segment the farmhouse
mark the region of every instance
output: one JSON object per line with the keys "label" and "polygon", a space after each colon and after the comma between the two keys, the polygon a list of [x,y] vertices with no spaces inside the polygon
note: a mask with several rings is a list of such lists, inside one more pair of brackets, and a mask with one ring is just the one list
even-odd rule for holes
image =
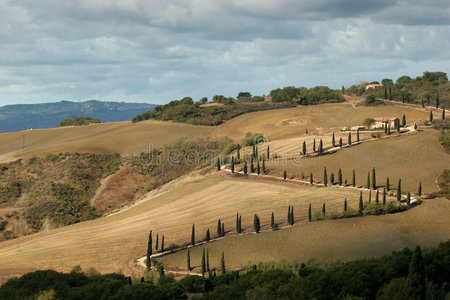
{"label": "farmhouse", "polygon": [[371,127],[372,128],[384,128],[388,126],[392,128],[395,127],[396,123],[399,122],[399,119],[395,117],[377,117],[379,118],[374,118],[375,122]]}
{"label": "farmhouse", "polygon": [[372,89],[374,89],[378,87],[382,87],[381,86],[380,84],[369,84],[364,88],[367,90],[374,88]]}

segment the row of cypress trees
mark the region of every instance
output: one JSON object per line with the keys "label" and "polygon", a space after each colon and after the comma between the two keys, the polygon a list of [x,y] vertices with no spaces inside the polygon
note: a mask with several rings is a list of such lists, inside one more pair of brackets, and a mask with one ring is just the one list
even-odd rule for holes
{"label": "row of cypress trees", "polygon": [[[207,249],[203,248],[201,262],[201,273],[203,277],[206,273],[211,273],[209,258],[209,249]],[[221,258],[221,264],[220,268],[221,270],[221,274],[225,274],[226,273],[225,262],[225,258],[224,251],[222,251]],[[190,272],[193,269],[191,265],[190,249],[188,249],[187,252],[187,268]]]}

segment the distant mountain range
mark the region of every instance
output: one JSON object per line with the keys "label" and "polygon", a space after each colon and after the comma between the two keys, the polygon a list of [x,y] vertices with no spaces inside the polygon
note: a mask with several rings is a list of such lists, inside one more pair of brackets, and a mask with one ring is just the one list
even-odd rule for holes
{"label": "distant mountain range", "polygon": [[135,116],[150,110],[158,106],[154,104],[138,103],[112,102],[107,102],[92,100],[81,102],[73,102],[63,101],[51,103],[30,104],[7,105],[0,108],[0,133],[25,130],[31,128],[36,129],[57,127],[58,123],[63,120],[75,116],[88,116],[98,118],[103,122],[110,122],[131,120]]}

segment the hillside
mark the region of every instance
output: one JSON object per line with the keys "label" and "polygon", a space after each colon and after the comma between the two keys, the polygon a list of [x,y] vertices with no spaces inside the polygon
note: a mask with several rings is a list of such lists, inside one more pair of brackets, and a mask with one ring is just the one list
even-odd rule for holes
{"label": "hillside", "polygon": [[106,102],[94,100],[79,102],[63,101],[51,103],[30,104],[8,105],[0,107],[0,133],[25,130],[30,128],[34,129],[51,128],[57,127],[58,123],[63,120],[70,118],[74,115],[90,116],[99,119],[103,122],[116,122],[129,120],[135,115],[154,108],[156,105],[152,104],[138,103],[112,102]]}

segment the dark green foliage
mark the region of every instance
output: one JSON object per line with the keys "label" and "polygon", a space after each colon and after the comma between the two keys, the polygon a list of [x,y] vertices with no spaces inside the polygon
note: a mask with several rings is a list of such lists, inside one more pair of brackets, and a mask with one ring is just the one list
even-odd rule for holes
{"label": "dark green foliage", "polygon": [[267,149],[267,155],[266,156],[268,161],[270,158],[270,149],[268,144]]}
{"label": "dark green foliage", "polygon": [[146,265],[148,270],[150,270],[151,266],[150,256],[152,255],[152,230],[150,230],[148,240],[147,250],[146,259]]}
{"label": "dark green foliage", "polygon": [[251,173],[255,173],[254,161],[254,157],[252,155],[251,160],[250,167]]}
{"label": "dark green foliage", "polygon": [[274,214],[272,211],[271,216],[271,227],[273,231],[275,228]]}
{"label": "dark green foliage", "polygon": [[222,236],[222,226],[221,221],[219,218],[217,225],[217,236],[220,236],[218,237]]}
{"label": "dark green foliage", "polygon": [[217,158],[217,171],[220,171],[221,167],[220,158]]}
{"label": "dark green foliage", "polygon": [[360,141],[360,137],[359,128],[357,131],[357,142],[359,145]]}
{"label": "dark green foliage", "polygon": [[316,142],[314,138],[313,143],[313,151],[315,154],[316,150]]}
{"label": "dark green foliage", "polygon": [[368,190],[371,186],[370,183],[370,172],[368,172],[367,181],[366,187]]}
{"label": "dark green foliage", "polygon": [[257,174],[260,175],[260,164],[258,159],[257,164]]}
{"label": "dark green foliage", "polygon": [[439,108],[440,104],[440,99],[439,92],[436,97],[436,108]]}
{"label": "dark green foliage", "polygon": [[325,217],[326,215],[326,208],[325,203],[323,203],[322,210],[322,217]]}
{"label": "dark green foliage", "polygon": [[287,222],[290,226],[291,220],[291,207],[289,204],[288,209]]}
{"label": "dark green foliage", "polygon": [[72,118],[66,119],[62,121],[58,124],[58,127],[71,126],[78,126],[92,124],[96,123],[100,123],[100,121],[98,118],[84,117],[80,117],[72,116]]}
{"label": "dark green foliage", "polygon": [[225,227],[224,222],[222,222],[221,235],[224,236],[225,236],[226,231],[225,233]]}
{"label": "dark green foliage", "polygon": [[247,169],[247,163],[248,162],[244,161],[244,165],[243,170],[245,175],[247,175],[248,170]]}
{"label": "dark green foliage", "polygon": [[353,168],[352,179],[352,186],[355,187],[356,186],[356,182],[355,171]]}
{"label": "dark green foliage", "polygon": [[295,219],[294,216],[294,210],[293,206],[291,206],[290,211],[290,221],[289,223],[290,225],[294,225],[295,221],[293,220]]}
{"label": "dark green foliage", "polygon": [[445,108],[443,108],[442,113],[442,120],[445,120]]}
{"label": "dark green foliage", "polygon": [[433,122],[433,113],[434,112],[430,111],[429,121],[432,122]]}
{"label": "dark green foliage", "polygon": [[311,222],[312,220],[312,210],[311,203],[309,204],[308,215],[308,221]]}
{"label": "dark green foliage", "polygon": [[347,204],[348,206],[347,201],[345,198],[344,203],[344,211],[345,213],[348,209],[348,208]]}
{"label": "dark green foliage", "polygon": [[194,247],[195,243],[195,226],[193,223],[192,227],[191,238],[191,245],[193,245]]}
{"label": "dark green foliage", "polygon": [[328,186],[328,181],[327,170],[325,166],[324,169],[323,182],[325,186]]}
{"label": "dark green foliage", "polygon": [[351,133],[352,132],[349,132],[348,137],[348,145],[351,145],[352,144]]}
{"label": "dark green foliage", "polygon": [[209,251],[207,248],[206,253],[206,270],[209,274],[210,273],[210,269],[209,258]]}
{"label": "dark green foliage", "polygon": [[306,141],[303,141],[303,145],[302,154],[305,155],[306,155],[307,151],[306,145]]}
{"label": "dark green foliage", "polygon": [[409,192],[408,191],[407,198],[407,204],[410,205],[411,201],[411,197]]}
{"label": "dark green foliage", "polygon": [[423,261],[422,252],[420,246],[417,246],[413,252],[409,267],[408,276],[408,280],[407,291],[408,299],[425,299],[425,273]]}
{"label": "dark green foliage", "polygon": [[372,170],[372,189],[376,189],[377,188],[376,181],[376,172],[374,167]]}
{"label": "dark green foliage", "polygon": [[338,90],[332,90],[325,86],[318,86],[309,89],[304,87],[300,87],[298,88],[290,86],[291,87],[285,87],[281,89],[275,89],[270,92],[270,96],[272,96],[272,101],[275,102],[298,103],[302,105],[309,105],[330,102],[330,103],[343,102],[344,100],[342,93]]}
{"label": "dark green foliage", "polygon": [[361,214],[363,213],[364,206],[363,205],[363,201],[362,190],[360,193],[359,204],[359,206],[358,213]]}
{"label": "dark green foliage", "polygon": [[378,208],[379,205],[379,191],[377,188],[376,195],[376,204]]}
{"label": "dark green foliage", "polygon": [[388,99],[387,90],[386,86],[384,89],[384,99]]}
{"label": "dark green foliage", "polygon": [[323,142],[321,138],[320,140],[318,152],[320,154],[324,153],[323,152]]}
{"label": "dark green foliage", "polygon": [[209,242],[210,240],[210,233],[209,228],[208,228],[205,235],[205,241]]}
{"label": "dark green foliage", "polygon": [[338,184],[341,185],[342,185],[342,173],[341,168],[339,168],[338,173]]}
{"label": "dark green foliage", "polygon": [[239,143],[237,146],[237,159],[240,160],[240,149],[241,147]]}
{"label": "dark green foliage", "polygon": [[419,198],[422,194],[422,186],[420,181],[419,183],[418,194]]}
{"label": "dark green foliage", "polygon": [[386,182],[386,191],[389,191],[390,189],[390,182],[389,177],[387,177]]}
{"label": "dark green foliage", "polygon": [[160,252],[163,253],[165,249],[164,248],[164,235],[162,235],[161,241],[161,245]]}
{"label": "dark green foliage", "polygon": [[254,231],[257,233],[261,232],[260,231],[260,220],[257,214],[255,214],[254,217]]}
{"label": "dark green foliage", "polygon": [[407,116],[403,115],[402,120],[402,126],[405,127],[406,125],[406,117]]}
{"label": "dark green foliage", "polygon": [[333,131],[332,136],[332,146],[335,147],[335,134]]}
{"label": "dark green foliage", "polygon": [[241,224],[241,216],[239,216],[238,212],[236,215],[236,231],[239,235],[242,231]]}
{"label": "dark green foliage", "polygon": [[205,253],[205,249],[204,247],[202,251],[201,266],[201,273],[203,277],[206,271],[206,260]]}
{"label": "dark green foliage", "polygon": [[387,189],[383,188],[383,207],[385,207],[386,203],[386,190]]}
{"label": "dark green foliage", "polygon": [[224,256],[224,252],[222,250],[221,261],[221,273],[222,275],[226,273],[225,260]]}
{"label": "dark green foliage", "polygon": [[158,250],[159,250],[159,234],[157,233],[155,245],[155,249]]}
{"label": "dark green foliage", "polygon": [[371,194],[371,189],[369,189],[368,198],[368,202],[370,206],[371,203],[371,196],[372,192]]}
{"label": "dark green foliage", "polygon": [[334,173],[331,173],[330,177],[330,181],[333,186],[335,183]]}
{"label": "dark green foliage", "polygon": [[397,201],[401,201],[401,179],[399,179],[397,187]]}
{"label": "dark green foliage", "polygon": [[262,163],[262,169],[264,175],[266,172],[265,161],[264,157]]}
{"label": "dark green foliage", "polygon": [[313,173],[310,173],[310,183],[312,186],[314,182],[313,181]]}
{"label": "dark green foliage", "polygon": [[235,166],[234,160],[232,160],[231,165],[231,172],[234,173],[234,164]]}
{"label": "dark green foliage", "polygon": [[283,179],[286,180],[287,178],[287,174],[286,169],[283,173]]}
{"label": "dark green foliage", "polygon": [[342,137],[340,137],[339,142],[339,147],[342,148],[343,144]]}
{"label": "dark green foliage", "polygon": [[191,271],[189,270],[191,270],[190,254],[190,249],[188,249],[187,252],[187,270]]}

